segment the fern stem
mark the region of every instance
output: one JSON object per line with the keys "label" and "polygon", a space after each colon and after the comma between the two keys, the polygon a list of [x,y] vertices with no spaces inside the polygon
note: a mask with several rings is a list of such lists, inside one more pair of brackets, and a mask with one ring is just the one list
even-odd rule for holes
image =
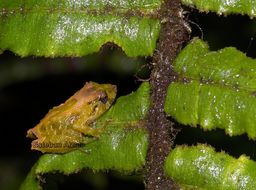
{"label": "fern stem", "polygon": [[146,169],[145,180],[146,190],[163,190],[178,189],[178,188],[173,181],[165,176],[163,167],[165,159],[170,151],[177,132],[173,125],[173,123],[167,119],[164,109],[165,98],[167,93],[167,88],[171,82],[175,80],[176,73],[174,73],[172,63],[180,51],[184,42],[186,42],[189,38],[185,20],[183,18],[180,0],[165,0],[162,6],[161,13],[162,24],[160,36],[156,51],[153,58],[154,68],[151,74],[151,80],[150,82],[152,91],[151,98],[151,109],[150,107],[147,123],[147,128],[149,132],[149,137],[150,139],[148,151]]}

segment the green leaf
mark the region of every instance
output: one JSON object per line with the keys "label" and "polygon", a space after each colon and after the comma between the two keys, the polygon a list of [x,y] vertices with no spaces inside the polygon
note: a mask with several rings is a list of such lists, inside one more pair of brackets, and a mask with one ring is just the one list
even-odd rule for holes
{"label": "green leaf", "polygon": [[248,57],[234,48],[225,48],[216,52],[209,52],[208,47],[204,42],[198,39],[194,39],[179,55],[175,62],[174,69],[179,75],[179,78],[169,86],[165,107],[165,111],[179,122],[186,125],[196,126],[199,125],[205,129],[211,130],[217,128],[225,129],[226,133],[232,136],[247,133],[250,138],[256,139],[256,109],[256,99],[255,95],[256,89],[256,61]]}
{"label": "green leaf", "polygon": [[245,14],[250,16],[251,17],[255,17],[256,15],[256,1],[254,0],[182,0],[182,2],[183,4],[191,7],[195,7],[197,9],[201,11],[207,12],[210,11],[215,12],[219,14],[226,14],[224,15],[231,14],[240,14],[244,15]]}
{"label": "green leaf", "polygon": [[83,169],[89,168],[95,171],[100,170],[115,170],[125,172],[133,172],[141,169],[145,163],[148,140],[146,129],[143,126],[143,120],[147,113],[149,106],[149,83],[143,83],[137,91],[124,97],[120,97],[114,106],[101,117],[96,123],[96,127],[106,127],[106,129],[100,137],[94,141],[77,150],[64,154],[44,154],[38,161],[32,169],[30,173],[22,184],[21,189],[40,189],[39,182],[40,176],[44,174],[57,172],[67,174],[75,173]]}
{"label": "green leaf", "polygon": [[23,1],[19,0],[8,1],[4,0],[0,0],[0,52],[4,50],[10,50],[21,56],[26,56],[30,55],[50,57],[61,56],[82,56],[99,51],[101,46],[108,42],[113,42],[122,48],[128,56],[145,56],[152,55],[155,48],[160,28],[160,22],[157,17],[162,1],[160,0],[137,0],[133,1],[119,0],[108,1],[102,0],[91,1],[78,0],[74,1],[68,0],[27,0]]}
{"label": "green leaf", "polygon": [[165,170],[168,176],[172,177],[178,183],[185,187],[184,189],[219,190],[217,189],[226,190],[254,190],[256,186],[256,162],[249,159],[243,155],[236,159],[222,152],[220,153],[215,152],[213,148],[205,145],[199,145],[190,147],[186,146],[179,146],[174,149],[168,156],[166,160],[165,166]]}

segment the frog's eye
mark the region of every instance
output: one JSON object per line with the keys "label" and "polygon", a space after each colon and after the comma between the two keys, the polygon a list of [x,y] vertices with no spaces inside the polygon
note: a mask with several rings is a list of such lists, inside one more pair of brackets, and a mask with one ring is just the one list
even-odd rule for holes
{"label": "frog's eye", "polygon": [[104,104],[106,104],[108,100],[108,97],[106,92],[103,92],[100,97],[99,100],[101,102]]}

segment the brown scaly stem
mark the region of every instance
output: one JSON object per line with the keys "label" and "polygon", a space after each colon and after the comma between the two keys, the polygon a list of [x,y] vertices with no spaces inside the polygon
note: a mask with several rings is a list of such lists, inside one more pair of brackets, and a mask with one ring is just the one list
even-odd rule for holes
{"label": "brown scaly stem", "polygon": [[146,190],[164,190],[179,189],[171,179],[166,177],[163,169],[165,158],[171,150],[177,131],[174,127],[172,122],[168,120],[164,111],[164,105],[167,92],[167,88],[171,82],[175,80],[175,74],[172,65],[174,60],[180,51],[183,45],[189,38],[189,37],[185,21],[183,19],[182,10],[180,0],[165,0],[162,7],[161,16],[162,22],[163,22],[160,36],[156,51],[153,58],[154,68],[151,74],[151,80],[150,82],[152,90],[151,99],[151,109],[150,107],[147,123],[147,128],[149,132],[149,137],[150,139],[147,159],[145,180]]}

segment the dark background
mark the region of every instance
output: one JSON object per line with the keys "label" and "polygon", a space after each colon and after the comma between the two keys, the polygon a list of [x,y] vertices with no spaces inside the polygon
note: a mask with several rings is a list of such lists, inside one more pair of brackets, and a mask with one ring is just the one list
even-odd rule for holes
{"label": "dark background", "polygon": [[[0,165],[0,189],[7,190],[17,189],[33,165],[41,154],[38,152],[30,150],[30,146],[31,140],[26,138],[26,131],[36,125],[43,116],[47,113],[50,108],[63,102],[76,91],[81,88],[86,81],[95,81],[101,83],[108,83],[117,84],[118,88],[118,96],[125,95],[136,89],[141,82],[137,78],[147,79],[149,76],[149,71],[150,65],[143,65],[151,60],[149,58],[129,59],[123,55],[119,48],[111,45],[107,45],[102,48],[100,53],[82,58],[60,58],[50,59],[33,57],[21,58],[7,51],[0,55],[0,111],[1,133],[0,144],[1,148]],[[256,21],[250,19],[246,16],[238,16],[218,17],[214,14],[200,14],[196,11],[188,9],[189,13],[185,15],[189,21],[193,32],[191,36],[199,36],[209,43],[211,50],[216,50],[228,46],[234,46],[251,57],[256,58]],[[66,177],[59,175],[51,176],[47,178],[48,189],[57,186],[53,181],[57,181],[57,185],[60,189],[79,189],[79,188],[100,190],[111,189],[143,189],[143,184],[140,176],[136,177],[124,176],[114,172],[107,174],[102,173],[94,174],[89,171],[84,171],[83,173],[73,175]],[[223,150],[237,157],[244,153],[251,157],[252,159],[256,159],[256,143],[248,139],[245,135],[231,138],[225,135],[223,131],[219,130],[212,132],[205,132],[200,129],[196,129],[183,126],[179,126],[184,129],[178,134],[176,144],[195,144],[198,142],[207,143],[215,147],[218,151]]]}

